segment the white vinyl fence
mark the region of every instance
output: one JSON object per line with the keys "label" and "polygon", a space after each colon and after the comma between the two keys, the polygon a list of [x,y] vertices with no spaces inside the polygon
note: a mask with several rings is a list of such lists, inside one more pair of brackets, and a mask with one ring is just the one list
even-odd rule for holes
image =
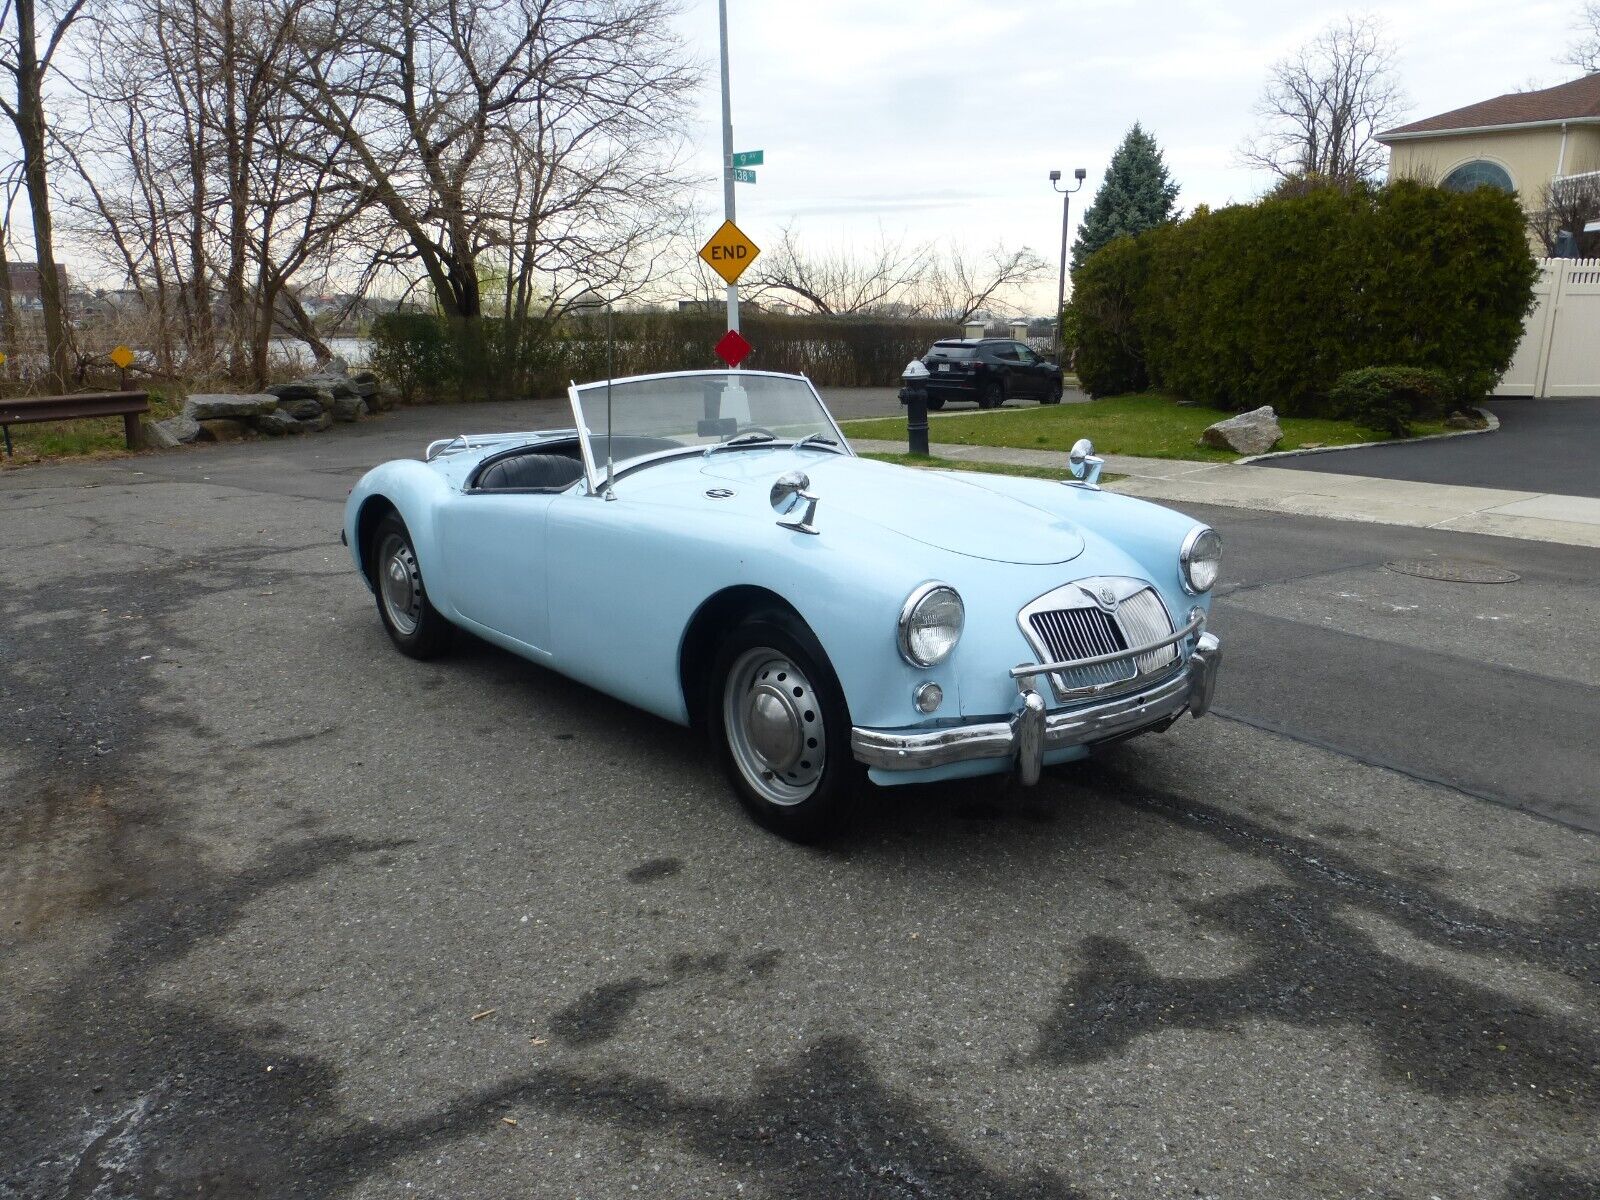
{"label": "white vinyl fence", "polygon": [[1600,259],[1544,259],[1535,289],[1537,305],[1526,321],[1524,336],[1510,367],[1495,394],[1502,396],[1556,397],[1565,396],[1600,396]]}

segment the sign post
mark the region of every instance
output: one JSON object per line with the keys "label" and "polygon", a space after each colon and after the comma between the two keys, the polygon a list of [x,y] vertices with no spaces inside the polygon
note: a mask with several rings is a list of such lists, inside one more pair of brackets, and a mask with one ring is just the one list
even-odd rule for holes
{"label": "sign post", "polygon": [[119,386],[122,391],[128,390],[127,371],[134,361],[135,355],[127,345],[118,345],[109,354],[109,360],[119,369]]}
{"label": "sign post", "polygon": [[[724,201],[725,229],[735,221],[735,185],[733,155],[727,9],[727,0],[718,0],[720,44],[721,92],[724,173]],[[726,295],[728,328],[735,333],[740,329],[737,272],[731,277],[720,271],[727,283]]]}

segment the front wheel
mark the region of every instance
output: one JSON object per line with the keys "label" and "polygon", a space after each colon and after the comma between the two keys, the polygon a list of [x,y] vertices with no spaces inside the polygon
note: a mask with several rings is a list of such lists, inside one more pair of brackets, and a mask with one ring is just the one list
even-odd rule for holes
{"label": "front wheel", "polygon": [[404,522],[396,512],[390,512],[379,521],[370,541],[368,559],[381,620],[397,648],[410,657],[421,659],[433,658],[445,650],[449,644],[452,628],[433,606],[427,596],[415,550]]}
{"label": "front wheel", "polygon": [[760,825],[796,842],[815,842],[834,834],[843,826],[861,775],[850,750],[850,723],[841,688],[820,646],[804,623],[786,612],[769,612],[748,618],[725,639],[718,652],[711,703],[711,725],[722,763],[742,803]]}
{"label": "front wheel", "polygon": [[1052,382],[1049,386],[1044,397],[1042,398],[1041,403],[1048,405],[1060,404],[1063,396],[1063,388],[1061,383],[1057,382]]}

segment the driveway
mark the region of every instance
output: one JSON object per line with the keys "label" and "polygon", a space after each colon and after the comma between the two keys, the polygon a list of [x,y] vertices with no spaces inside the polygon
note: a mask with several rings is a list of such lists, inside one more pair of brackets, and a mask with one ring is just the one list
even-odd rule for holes
{"label": "driveway", "polygon": [[1271,467],[1417,481],[1600,498],[1600,398],[1518,399],[1489,400],[1483,406],[1501,420],[1500,430],[1494,434],[1270,460]]}
{"label": "driveway", "polygon": [[[1600,1178],[1600,813],[1599,560],[1592,550],[1229,509],[1205,512],[1229,545],[1214,623],[1228,650],[1215,716],[1117,746],[1024,792],[990,780],[868,795],[855,833],[821,852],[777,842],[745,820],[699,742],[680,730],[472,639],[430,664],[394,653],[336,535],[343,497],[362,469],[446,432],[547,424],[537,406],[468,406],[386,418],[319,436],[6,472],[0,491],[0,1196],[453,1196],[1254,1198],[1379,1196],[1514,1199],[1592,1195]],[[1501,587],[1443,583],[1390,572],[1384,563],[1433,555],[1499,565],[1522,577]]]}

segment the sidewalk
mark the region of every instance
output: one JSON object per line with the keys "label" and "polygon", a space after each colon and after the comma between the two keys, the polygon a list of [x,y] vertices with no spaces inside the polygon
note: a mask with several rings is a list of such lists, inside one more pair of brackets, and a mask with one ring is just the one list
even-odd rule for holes
{"label": "sidewalk", "polygon": [[[1415,482],[1278,468],[1106,455],[1105,472],[1127,476],[1107,485],[1109,490],[1165,502],[1207,504],[1375,523],[1478,533],[1579,546],[1600,548],[1600,499],[1519,491]],[[934,443],[933,455],[955,460],[1063,468],[1066,464],[1065,452]],[[903,442],[851,440],[859,451],[905,453]]]}

